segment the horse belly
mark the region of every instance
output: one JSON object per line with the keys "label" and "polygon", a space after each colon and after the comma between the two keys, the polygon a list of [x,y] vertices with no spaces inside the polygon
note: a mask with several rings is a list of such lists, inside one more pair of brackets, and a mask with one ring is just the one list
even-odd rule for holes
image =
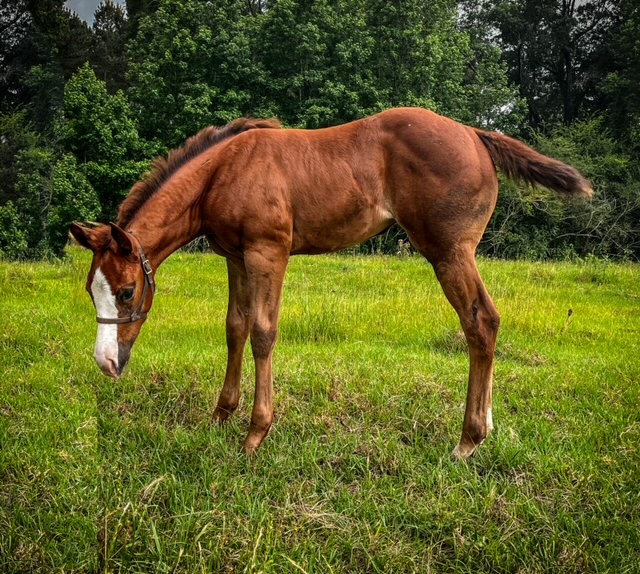
{"label": "horse belly", "polygon": [[357,203],[349,206],[329,205],[320,206],[314,215],[307,209],[302,214],[294,216],[293,240],[291,254],[314,254],[338,251],[363,242],[388,228],[395,221],[391,213],[385,206],[376,204],[364,206]]}

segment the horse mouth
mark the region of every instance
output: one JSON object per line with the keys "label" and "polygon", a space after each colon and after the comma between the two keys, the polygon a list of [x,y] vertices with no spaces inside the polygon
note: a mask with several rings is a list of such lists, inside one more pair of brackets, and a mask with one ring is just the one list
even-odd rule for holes
{"label": "horse mouth", "polygon": [[120,375],[121,371],[116,363],[112,360],[109,359],[105,362],[100,362],[96,361],[101,371],[106,375],[116,380]]}
{"label": "horse mouth", "polygon": [[121,376],[125,369],[128,363],[128,356],[122,361],[116,362],[108,358],[105,362],[100,362],[96,361],[100,369],[104,374],[113,379],[117,379]]}

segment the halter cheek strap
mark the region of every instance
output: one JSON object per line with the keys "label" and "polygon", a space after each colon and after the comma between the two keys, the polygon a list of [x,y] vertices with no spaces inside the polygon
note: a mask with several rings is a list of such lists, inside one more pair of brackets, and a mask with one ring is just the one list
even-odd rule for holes
{"label": "halter cheek strap", "polygon": [[131,313],[128,317],[108,318],[96,317],[98,324],[126,324],[135,322],[147,318],[147,312],[142,311],[147,299],[149,289],[153,295],[155,292],[155,283],[152,272],[152,268],[140,245],[140,262],[144,275],[144,286],[142,296],[139,305]]}

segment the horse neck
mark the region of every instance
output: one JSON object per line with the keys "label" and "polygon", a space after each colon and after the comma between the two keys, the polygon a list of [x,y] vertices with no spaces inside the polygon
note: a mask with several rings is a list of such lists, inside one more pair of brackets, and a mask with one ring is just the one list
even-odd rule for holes
{"label": "horse neck", "polygon": [[202,194],[206,192],[205,185],[205,178],[187,172],[175,174],[141,207],[127,228],[140,242],[154,270],[170,255],[183,246],[202,234],[202,223],[201,210],[198,204]]}

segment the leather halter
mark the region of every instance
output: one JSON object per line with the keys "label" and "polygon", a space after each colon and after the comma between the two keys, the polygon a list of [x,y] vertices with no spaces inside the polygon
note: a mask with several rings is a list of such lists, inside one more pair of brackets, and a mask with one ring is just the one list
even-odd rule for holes
{"label": "leather halter", "polygon": [[126,317],[110,318],[96,317],[96,321],[100,324],[126,324],[135,322],[147,318],[147,312],[142,311],[147,299],[148,289],[153,295],[155,292],[155,284],[152,272],[152,268],[143,251],[142,246],[140,246],[140,262],[144,275],[144,286],[142,296],[139,305],[132,311],[130,315]]}

